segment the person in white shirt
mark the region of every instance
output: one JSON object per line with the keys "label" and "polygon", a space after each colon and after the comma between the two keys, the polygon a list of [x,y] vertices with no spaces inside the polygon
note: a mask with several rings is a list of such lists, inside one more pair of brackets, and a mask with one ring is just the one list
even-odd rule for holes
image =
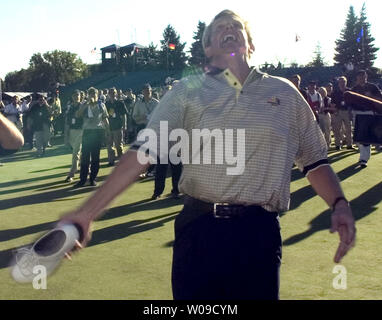
{"label": "person in white shirt", "polygon": [[315,115],[317,120],[319,121],[319,111],[323,106],[323,102],[322,98],[320,94],[316,89],[316,84],[314,81],[310,81],[308,86],[307,95],[307,100],[312,110]]}
{"label": "person in white shirt", "polygon": [[153,111],[158,104],[159,102],[158,100],[152,97],[152,89],[150,84],[145,84],[142,91],[143,95],[143,99],[137,101],[134,107],[134,108],[132,116],[138,127],[138,132],[146,127],[147,124]]}
{"label": "person in white shirt", "polygon": [[330,112],[333,112],[335,109],[331,107],[331,98],[327,96],[327,91],[325,87],[320,87],[318,91],[322,98],[322,106],[319,111],[319,124],[322,131],[324,135],[328,148],[329,149],[331,142],[331,116]]}
{"label": "person in white shirt", "polygon": [[[145,128],[150,119],[151,115],[159,102],[157,99],[153,98],[152,93],[152,86],[148,83],[144,85],[142,92],[144,98],[138,99],[135,104],[132,116],[133,119],[137,125],[137,132],[138,132]],[[151,177],[155,175],[153,172],[156,165],[151,165],[148,169],[146,173],[142,173],[139,178]]]}
{"label": "person in white shirt", "polygon": [[33,145],[33,132],[29,129],[27,124],[28,120],[29,112],[32,105],[32,96],[27,96],[24,100],[21,106],[22,117],[22,121],[23,125],[22,131],[25,141],[25,145],[27,149],[32,149]]}
{"label": "person in white shirt", "polygon": [[4,114],[9,121],[11,121],[21,132],[22,126],[22,111],[19,98],[18,96],[14,96],[11,103],[5,106],[4,110]]}

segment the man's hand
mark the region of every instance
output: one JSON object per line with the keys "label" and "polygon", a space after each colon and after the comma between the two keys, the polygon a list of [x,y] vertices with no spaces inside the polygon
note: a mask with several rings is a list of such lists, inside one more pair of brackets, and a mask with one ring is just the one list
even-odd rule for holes
{"label": "man's hand", "polygon": [[[81,240],[76,242],[76,247],[72,250],[75,251],[84,248],[91,239],[91,229],[92,221],[89,215],[87,215],[78,211],[74,211],[62,217],[58,224],[59,225],[65,224],[69,223],[76,224],[81,228],[82,232],[82,238]],[[69,251],[66,255],[69,259],[71,258],[71,254]]]}
{"label": "man's hand", "polygon": [[340,243],[334,258],[334,263],[339,263],[341,260],[351,248],[355,246],[356,236],[356,232],[355,223],[350,206],[344,201],[340,201],[336,206],[331,218],[332,225],[330,230],[331,234],[338,231],[340,238]]}

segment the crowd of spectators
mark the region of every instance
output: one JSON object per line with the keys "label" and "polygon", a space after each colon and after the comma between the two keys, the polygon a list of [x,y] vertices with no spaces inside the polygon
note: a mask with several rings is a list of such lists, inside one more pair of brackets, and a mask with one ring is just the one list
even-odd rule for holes
{"label": "crowd of spectators", "polygon": [[[36,150],[36,157],[44,157],[46,148],[51,147],[50,142],[51,137],[60,132],[64,135],[64,144],[72,150],[72,164],[64,182],[72,182],[76,173],[80,173],[79,182],[73,186],[77,188],[85,186],[88,178],[90,186],[97,186],[96,180],[99,169],[101,148],[106,146],[108,155],[108,166],[114,166],[116,161],[122,156],[125,146],[136,140],[138,132],[146,126],[154,109],[163,95],[173,87],[170,83],[153,89],[150,84],[146,83],[140,92],[134,93],[132,89],[122,90],[114,87],[97,89],[92,87],[85,91],[75,90],[67,104],[61,106],[61,102],[58,90],[48,95],[36,93],[21,99],[16,95],[9,101],[2,102],[0,110],[9,121],[13,123],[24,136],[26,150]],[[159,198],[164,188],[167,166],[162,168],[155,174],[156,166],[151,166],[146,173],[142,174],[141,178],[156,176],[153,199]],[[181,171],[181,165],[176,167],[175,182],[172,193],[173,197],[178,197],[179,192],[177,186]]]}
{"label": "crowd of spectators", "polygon": [[[95,179],[99,169],[99,152],[102,147],[106,147],[108,152],[108,165],[112,167],[124,152],[124,147],[135,140],[139,131],[145,128],[153,111],[164,94],[174,85],[176,81],[161,87],[153,88],[149,83],[145,84],[141,91],[134,93],[132,89],[122,90],[118,88],[90,88],[86,91],[75,90],[70,101],[62,107],[58,89],[49,95],[39,94],[34,94],[21,99],[14,95],[10,101],[2,101],[0,105],[0,112],[22,132],[25,142],[24,149],[35,149],[37,158],[44,156],[46,147],[50,147],[50,138],[59,132],[63,132],[65,145],[69,146],[72,151],[72,165],[65,181],[72,182],[76,172],[81,172],[81,178],[77,186],[84,186],[90,165],[90,185],[96,185]],[[289,80],[293,82],[310,106],[324,135],[329,150],[333,149],[338,151],[345,147],[350,150],[358,148],[360,152],[359,166],[365,168],[370,157],[371,145],[353,144],[353,133],[356,114],[360,114],[359,110],[354,106],[346,104],[344,97],[344,91],[351,90],[381,100],[382,96],[380,89],[367,81],[367,73],[362,70],[357,73],[356,83],[349,88],[347,78],[343,76],[339,77],[334,81],[322,86],[313,81],[309,82],[306,88],[301,88],[301,76],[293,75]],[[157,181],[153,199],[159,197],[163,189],[163,179],[168,167],[160,168]],[[151,166],[146,173],[142,174],[141,178],[155,176],[155,166]],[[175,180],[178,180],[180,168],[171,168],[175,173]],[[96,116],[100,116],[105,121],[97,122]],[[376,145],[376,150],[382,151],[382,146]],[[173,187],[173,193],[178,194],[177,188]]]}
{"label": "crowd of spectators", "polygon": [[[334,83],[330,82],[323,86],[319,86],[314,80],[309,82],[307,88],[301,88],[301,82],[302,80],[300,75],[293,75],[290,79],[299,90],[310,106],[323,133],[329,150],[331,149],[339,151],[344,147],[349,150],[354,150],[356,145],[360,152],[359,162],[358,163],[361,168],[366,168],[371,154],[371,145],[367,144],[354,143],[353,137],[356,115],[375,114],[373,111],[366,111],[356,105],[351,105],[345,101],[344,94],[347,91],[351,91],[365,95],[378,100],[382,100],[382,93],[378,86],[369,82],[366,70],[358,70],[356,77],[356,81],[352,87],[348,86],[348,79],[344,76],[338,77]],[[382,151],[382,145],[375,145],[376,150]]]}

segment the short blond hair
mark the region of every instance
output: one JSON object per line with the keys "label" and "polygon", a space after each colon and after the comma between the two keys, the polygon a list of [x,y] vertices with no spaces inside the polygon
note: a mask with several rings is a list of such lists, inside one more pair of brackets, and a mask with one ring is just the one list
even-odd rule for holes
{"label": "short blond hair", "polygon": [[345,80],[343,81],[347,82],[347,78],[344,76],[342,76],[338,78],[338,82],[340,80]]}
{"label": "short blond hair", "polygon": [[236,13],[230,10],[224,10],[217,15],[216,15],[209,25],[205,28],[202,39],[202,43],[204,51],[205,51],[207,47],[211,45],[211,40],[212,28],[216,20],[217,20],[224,17],[233,17],[237,18],[243,22],[246,33],[247,33],[248,41],[251,44],[253,44],[252,40],[253,40],[250,30],[249,26],[248,21],[246,21],[242,18]]}
{"label": "short blond hair", "polygon": [[98,89],[94,88],[95,87],[91,87],[87,90],[88,94],[93,93],[97,95],[98,95]]}
{"label": "short blond hair", "polygon": [[[327,91],[325,87],[319,87],[318,91],[319,91],[320,94],[326,97],[327,95]],[[323,94],[321,94],[322,91]]]}

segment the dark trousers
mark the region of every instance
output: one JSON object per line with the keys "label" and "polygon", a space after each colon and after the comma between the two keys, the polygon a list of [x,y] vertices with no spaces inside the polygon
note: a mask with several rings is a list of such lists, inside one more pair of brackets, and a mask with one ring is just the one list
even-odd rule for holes
{"label": "dark trousers", "polygon": [[[250,207],[243,216],[226,219],[217,219],[210,213],[200,215],[192,208],[186,206],[175,220],[175,240],[173,250],[172,283],[174,300],[193,300],[197,299],[208,300],[214,299],[263,300],[279,300],[279,270],[281,262],[281,238],[278,214],[268,212],[260,207]],[[196,214],[197,218],[191,219]]]}
{"label": "dark trousers", "polygon": [[23,132],[24,140],[25,144],[29,144],[30,148],[31,150],[33,146],[33,131],[32,129],[28,129],[28,125],[27,124],[29,120],[28,119],[28,115],[24,114],[23,119],[24,126],[23,127]]}
{"label": "dark trousers", "polygon": [[80,172],[80,182],[86,183],[87,178],[89,171],[89,164],[90,166],[90,179],[91,181],[95,180],[98,174],[99,169],[100,157],[100,152],[104,138],[104,130],[94,129],[96,130],[84,130],[82,140],[82,150]]}
{"label": "dark trousers", "polygon": [[[165,186],[165,181],[167,176],[168,164],[159,164],[159,161],[156,166],[155,181],[155,185],[154,194],[159,195],[163,193]],[[171,192],[175,193],[179,193],[178,185],[182,171],[182,164],[175,165],[171,163],[170,164],[172,179],[172,190]]]}

